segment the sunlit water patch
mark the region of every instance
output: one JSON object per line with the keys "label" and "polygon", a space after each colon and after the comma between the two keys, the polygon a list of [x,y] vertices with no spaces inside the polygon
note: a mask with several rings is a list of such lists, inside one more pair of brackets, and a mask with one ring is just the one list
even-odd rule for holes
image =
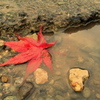
{"label": "sunlit water patch", "polygon": [[[58,86],[53,95],[53,98],[49,100],[61,100],[61,99],[56,99],[58,94],[60,97],[61,95],[62,99],[63,100],[86,100],[88,97],[88,100],[99,100],[100,98],[100,61],[100,25],[95,25],[93,28],[89,29],[80,30],[71,34],[63,33],[59,32],[55,34],[52,38],[57,41],[56,45],[51,49],[49,50],[55,51],[52,53],[53,65],[55,72],[54,78],[53,76],[52,79],[53,80],[55,81],[52,85],[56,86],[52,88],[54,88],[57,86],[54,84],[58,83]],[[74,92],[71,88],[69,84],[68,78],[69,70],[75,67],[85,69],[89,71],[90,76],[88,80],[86,81],[85,86],[88,89],[81,92]],[[55,52],[58,52],[65,53],[65,55],[60,54],[56,53]],[[55,93],[58,92],[59,90],[59,93]],[[88,96],[85,95],[87,94]]]}
{"label": "sunlit water patch", "polygon": [[[76,32],[73,28],[74,32],[70,32],[66,31],[67,32],[62,32],[62,30],[59,30],[58,32],[51,36],[46,36],[44,37],[48,40],[46,41],[57,41],[57,43],[51,48],[49,48],[52,57],[54,73],[53,75],[48,68],[43,64],[40,67],[44,69],[47,71],[49,79],[47,83],[41,85],[37,85],[34,80],[34,75],[32,74],[28,77],[26,85],[22,87],[21,86],[20,90],[18,86],[16,89],[15,84],[16,86],[20,84],[21,84],[21,80],[23,80],[23,76],[25,75],[25,71],[27,63],[14,66],[12,66],[6,67],[3,74],[7,75],[12,77],[11,81],[11,87],[10,87],[13,92],[9,93],[9,95],[14,95],[18,97],[18,100],[99,100],[100,98],[100,53],[100,29],[100,25],[95,25],[95,26],[89,29],[90,28],[84,28],[84,30],[80,29],[79,28]],[[79,92],[75,92],[70,85],[69,82],[68,75],[69,77],[69,70],[73,68],[78,68],[85,69],[89,71],[89,78],[85,83],[85,85],[83,91]],[[27,92],[26,95],[22,95],[26,92]],[[24,97],[24,99],[21,99],[21,97]],[[28,93],[27,91],[30,89],[30,90]],[[8,94],[6,94],[4,95],[8,96]],[[73,33],[71,34],[68,33]],[[6,91],[5,89],[4,92]],[[32,92],[31,90],[32,88]]]}

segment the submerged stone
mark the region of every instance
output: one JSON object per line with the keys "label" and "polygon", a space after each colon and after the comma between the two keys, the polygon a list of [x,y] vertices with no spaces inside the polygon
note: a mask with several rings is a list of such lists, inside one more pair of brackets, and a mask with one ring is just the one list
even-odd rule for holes
{"label": "submerged stone", "polygon": [[26,82],[22,85],[21,86],[18,91],[19,98],[22,100],[28,99],[31,95],[33,92],[34,94],[35,88],[35,87],[33,83],[30,82]]}
{"label": "submerged stone", "polygon": [[48,82],[48,76],[47,72],[43,69],[42,68],[38,68],[34,73],[35,79],[36,84],[43,84],[47,82]]}
{"label": "submerged stone", "polygon": [[85,87],[82,93],[85,98],[86,98],[90,97],[91,93],[90,89],[87,87]]}
{"label": "submerged stone", "polygon": [[9,77],[5,75],[3,75],[3,77],[2,75],[0,79],[1,81],[2,82],[8,82],[9,81]]}

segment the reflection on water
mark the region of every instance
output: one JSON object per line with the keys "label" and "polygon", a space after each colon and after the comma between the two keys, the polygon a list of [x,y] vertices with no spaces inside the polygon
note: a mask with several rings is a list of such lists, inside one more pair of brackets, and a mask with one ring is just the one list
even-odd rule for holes
{"label": "reflection on water", "polygon": [[79,27],[75,26],[73,26],[69,28],[68,27],[65,31],[64,29],[64,32],[69,34],[79,32],[77,31],[88,30],[92,28],[96,25],[100,25],[97,23],[92,23],[90,24],[80,25]]}
{"label": "reflection on water", "polygon": [[[47,87],[46,87],[48,91],[48,95],[45,100],[99,100],[100,98],[100,61],[100,40],[100,25],[96,25],[90,29],[78,30],[80,31],[75,32],[72,34],[68,34],[59,32],[54,35],[51,37],[49,37],[54,39],[52,40],[56,40],[58,41],[54,47],[50,49],[53,51],[62,52],[66,54],[67,55],[56,54],[58,53],[52,53],[53,62],[53,66],[55,71],[55,75],[54,76],[50,78],[50,81]],[[68,77],[68,72],[71,68],[75,68],[74,67],[82,68],[88,70],[90,74],[90,76],[86,83],[85,84],[86,89],[81,92],[74,92],[71,88],[69,84]],[[54,82],[51,82],[52,81]]]}

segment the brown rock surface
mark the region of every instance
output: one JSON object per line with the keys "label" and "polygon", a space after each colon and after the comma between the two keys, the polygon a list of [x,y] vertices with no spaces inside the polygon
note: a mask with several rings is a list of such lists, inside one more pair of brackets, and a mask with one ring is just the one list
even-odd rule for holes
{"label": "brown rock surface", "polygon": [[46,71],[40,68],[39,68],[34,72],[35,80],[36,84],[43,84],[47,82],[48,82],[48,75]]}
{"label": "brown rock surface", "polygon": [[84,82],[88,79],[89,75],[88,71],[86,70],[84,70],[77,68],[73,69],[72,68],[69,72],[69,78],[71,87],[76,91],[82,91],[84,86]]}

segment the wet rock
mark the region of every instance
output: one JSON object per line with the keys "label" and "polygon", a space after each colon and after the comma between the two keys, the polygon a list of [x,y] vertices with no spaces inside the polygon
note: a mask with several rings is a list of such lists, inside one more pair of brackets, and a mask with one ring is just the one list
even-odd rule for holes
{"label": "wet rock", "polygon": [[34,85],[30,82],[27,82],[25,83],[20,87],[18,91],[19,97],[21,100],[25,100],[27,98],[28,99],[32,94],[35,90],[35,89]]}
{"label": "wet rock", "polygon": [[84,86],[84,82],[88,79],[89,75],[88,71],[87,70],[83,70],[78,68],[73,68],[75,69],[71,69],[69,72],[69,76],[70,84],[75,91],[82,91]]}
{"label": "wet rock", "polygon": [[46,71],[43,69],[39,68],[34,72],[35,80],[36,84],[43,84],[47,82],[48,82],[48,75]]}
{"label": "wet rock", "polygon": [[85,87],[82,93],[84,95],[82,96],[86,98],[90,97],[91,93],[90,89],[87,87]]}
{"label": "wet rock", "polygon": [[7,97],[3,99],[5,100],[17,100],[17,97],[15,96],[7,96]]}
{"label": "wet rock", "polygon": [[[94,19],[99,19],[100,17],[99,11],[100,7],[99,8],[99,3],[95,3],[95,5],[93,0],[91,1],[86,2],[86,0],[80,2],[80,0],[76,0],[69,2],[67,1],[69,0],[49,0],[51,1],[45,0],[38,0],[40,1],[33,0],[29,0],[25,2],[26,1],[20,0],[7,0],[5,1],[1,0],[0,9],[0,24],[1,26],[0,31],[3,29],[5,29],[6,32],[12,32],[8,29],[10,28],[13,30],[19,30],[21,29],[22,31],[27,30],[27,25],[29,29],[30,26],[35,26],[36,28],[41,24],[43,24],[45,27],[45,29],[50,29],[54,30],[61,27],[66,27],[70,25],[72,26],[76,25],[80,23],[84,23],[82,24],[88,23],[88,19],[92,18],[91,19],[90,21]],[[20,25],[20,19],[24,20],[26,18],[29,20],[25,22],[23,23],[25,24]],[[80,7],[81,5],[81,9]],[[15,27],[12,27],[13,26]]]}

